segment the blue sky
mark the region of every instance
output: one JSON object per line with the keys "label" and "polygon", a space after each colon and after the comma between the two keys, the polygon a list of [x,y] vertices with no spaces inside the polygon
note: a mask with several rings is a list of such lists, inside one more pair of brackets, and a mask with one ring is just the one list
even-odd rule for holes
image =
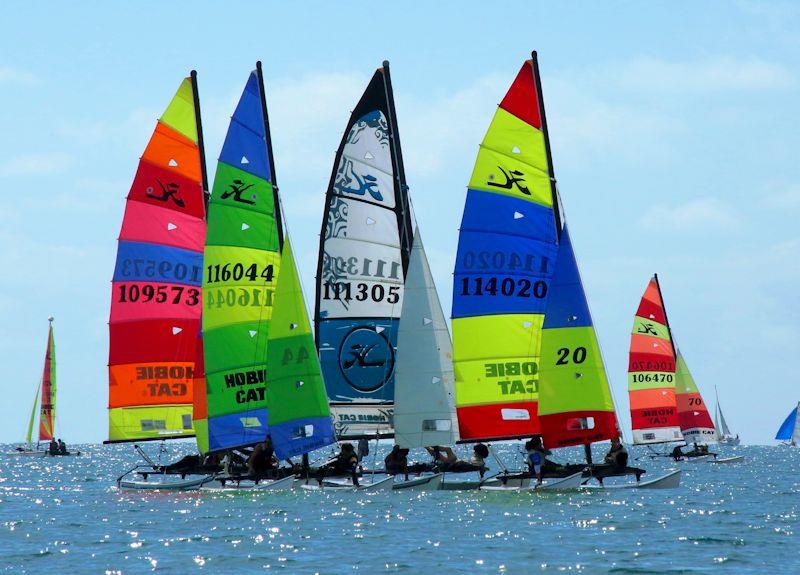
{"label": "blue sky", "polygon": [[800,90],[800,8],[797,4],[733,2],[595,3],[495,2],[379,3],[375,2],[227,3],[178,2],[14,4],[0,24],[0,271],[0,358],[3,364],[0,441],[21,440],[43,359],[48,314],[56,317],[60,390],[58,427],[68,441],[99,441],[105,437],[107,330],[111,279],[124,199],[153,124],[190,68],[198,69],[210,174],[231,112],[256,59],[263,60],[279,182],[307,293],[312,286],[323,198],[336,148],[350,110],[381,60],[390,59],[407,174],[415,208],[446,312],[450,309],[451,275],[466,185],[478,146],[496,106],[531,48],[539,51],[557,178],[623,424],[628,427],[626,380],[628,336],[637,302],[652,272],[658,271],[675,335],[703,393],[713,404],[713,386],[718,384],[729,421],[747,442],[766,443],[799,397],[795,368],[800,330],[796,291],[800,278],[800,182],[798,101]]}

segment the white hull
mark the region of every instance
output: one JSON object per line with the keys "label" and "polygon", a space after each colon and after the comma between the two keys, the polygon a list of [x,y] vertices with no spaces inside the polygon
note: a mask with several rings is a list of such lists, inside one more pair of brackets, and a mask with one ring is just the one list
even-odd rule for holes
{"label": "white hull", "polygon": [[[209,481],[213,478],[209,476],[202,476],[189,479],[169,481],[171,480],[160,481],[142,480],[119,480],[118,485],[119,489],[146,491],[188,491],[200,489],[204,483]],[[170,476],[159,475],[157,474],[150,477],[156,477],[165,478]]]}
{"label": "white hull", "polygon": [[492,484],[479,486],[481,491],[504,492],[522,492],[558,490],[579,489],[583,480],[582,472],[579,472],[563,478],[549,479],[545,480],[542,484],[531,484],[530,480],[517,481],[515,486],[509,483],[505,485],[498,485]]}
{"label": "white hull", "polygon": [[435,491],[440,489],[443,481],[444,473],[439,473],[437,474],[428,476],[424,476],[406,481],[395,482],[393,486],[393,490],[426,491]]}
{"label": "white hull", "polygon": [[382,480],[369,483],[362,483],[356,488],[350,480],[323,480],[322,484],[312,480],[306,484],[304,479],[299,487],[304,490],[311,491],[358,491],[375,492],[388,491],[392,490],[394,482],[394,477],[388,477]]}
{"label": "white hull", "polygon": [[11,452],[7,452],[3,455],[10,456],[14,456],[35,457],[43,457],[49,454],[45,451],[13,451]]}
{"label": "white hull", "polygon": [[277,480],[261,480],[257,482],[249,479],[238,480],[214,478],[201,486],[202,491],[223,492],[256,491],[272,491],[289,490],[293,489],[295,480],[294,476],[291,475]]}
{"label": "white hull", "polygon": [[681,470],[674,470],[663,475],[651,480],[637,483],[633,483],[614,485],[598,485],[596,484],[583,486],[584,488],[592,490],[613,490],[636,489],[670,489],[680,487]]}
{"label": "white hull", "polygon": [[719,458],[710,462],[714,464],[727,464],[739,462],[743,461],[745,458],[744,454],[743,455],[725,458]]}

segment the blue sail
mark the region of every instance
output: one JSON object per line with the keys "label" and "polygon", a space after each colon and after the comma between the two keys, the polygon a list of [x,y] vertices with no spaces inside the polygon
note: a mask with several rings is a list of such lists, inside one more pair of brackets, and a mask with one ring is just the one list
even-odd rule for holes
{"label": "blue sail", "polygon": [[796,423],[797,415],[797,408],[795,407],[784,421],[775,437],[776,440],[791,440],[792,438]]}

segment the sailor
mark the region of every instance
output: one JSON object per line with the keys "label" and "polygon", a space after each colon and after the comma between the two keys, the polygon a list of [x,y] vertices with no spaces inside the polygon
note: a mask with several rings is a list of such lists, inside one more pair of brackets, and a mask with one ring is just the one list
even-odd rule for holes
{"label": "sailor", "polygon": [[68,453],[66,445],[61,439],[58,439],[58,448],[59,455],[67,455]]}
{"label": "sailor", "polygon": [[256,445],[247,462],[247,467],[249,475],[258,476],[264,475],[275,467],[274,450],[272,443],[271,436],[267,436],[264,442]]}
{"label": "sailor", "polygon": [[334,461],[332,466],[334,470],[340,473],[350,473],[352,480],[354,486],[359,486],[357,470],[358,460],[358,456],[352,444],[350,443],[343,443],[340,448],[340,452]]}
{"label": "sailor", "polygon": [[398,445],[394,445],[391,451],[384,460],[387,473],[391,475],[404,474],[407,481],[408,479],[408,462],[407,457],[410,449],[403,449]]}
{"label": "sailor", "polygon": [[628,459],[628,454],[619,437],[611,439],[611,447],[607,454],[605,455],[604,462],[617,468],[623,468],[627,467]]}
{"label": "sailor", "polygon": [[59,447],[58,448],[58,443],[55,439],[51,439],[50,443],[49,444],[49,454],[52,456],[58,455]]}
{"label": "sailor", "polygon": [[676,461],[680,461],[684,456],[684,454],[681,449],[681,445],[676,445],[678,446],[675,446],[671,453],[671,457]]}
{"label": "sailor", "polygon": [[458,462],[458,458],[450,447],[434,445],[435,446],[425,447],[428,452],[433,458],[434,464],[446,468]]}
{"label": "sailor", "polygon": [[526,442],[525,447],[527,456],[526,461],[531,474],[535,476],[537,480],[537,484],[541,484],[543,479],[543,468],[546,462],[546,456],[549,452],[543,446],[541,438],[537,436]]}

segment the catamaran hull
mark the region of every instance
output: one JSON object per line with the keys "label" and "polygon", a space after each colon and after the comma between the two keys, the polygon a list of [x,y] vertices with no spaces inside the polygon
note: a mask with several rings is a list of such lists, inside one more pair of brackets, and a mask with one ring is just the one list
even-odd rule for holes
{"label": "catamaran hull", "polygon": [[440,489],[443,482],[444,473],[439,473],[434,475],[421,477],[407,481],[395,482],[392,488],[394,490],[425,491],[435,491]]}
{"label": "catamaran hull", "polygon": [[505,492],[515,492],[548,491],[567,490],[580,488],[583,480],[583,472],[578,472],[564,478],[548,479],[541,484],[530,485],[531,479],[513,480],[501,485],[487,484],[479,486],[480,491]]}
{"label": "catamaran hull", "polygon": [[674,470],[668,473],[651,480],[642,482],[616,485],[584,485],[583,488],[593,490],[613,490],[636,489],[672,489],[680,486],[681,470]]}
{"label": "catamaran hull", "polygon": [[289,490],[293,489],[295,480],[294,476],[289,476],[275,480],[263,480],[257,481],[249,479],[243,479],[239,480],[227,478],[215,478],[201,485],[202,491],[227,492],[250,491],[274,491]]}
{"label": "catamaran hull", "polygon": [[191,491],[200,489],[205,483],[214,479],[210,476],[201,476],[203,477],[174,481],[160,481],[138,480],[119,480],[118,485],[119,489],[144,491]]}
{"label": "catamaran hull", "polygon": [[719,458],[710,462],[714,464],[727,464],[741,462],[746,458],[743,454],[739,456],[735,456],[726,458]]}
{"label": "catamaran hull", "polygon": [[45,451],[15,451],[13,452],[8,452],[4,454],[7,456],[14,456],[35,457],[43,457],[49,454]]}
{"label": "catamaran hull", "polygon": [[299,486],[301,489],[309,491],[356,491],[377,492],[390,491],[393,489],[394,477],[388,477],[382,480],[366,484],[361,484],[357,487],[347,480],[342,481],[326,480],[321,483],[316,482],[312,483],[304,483]]}

